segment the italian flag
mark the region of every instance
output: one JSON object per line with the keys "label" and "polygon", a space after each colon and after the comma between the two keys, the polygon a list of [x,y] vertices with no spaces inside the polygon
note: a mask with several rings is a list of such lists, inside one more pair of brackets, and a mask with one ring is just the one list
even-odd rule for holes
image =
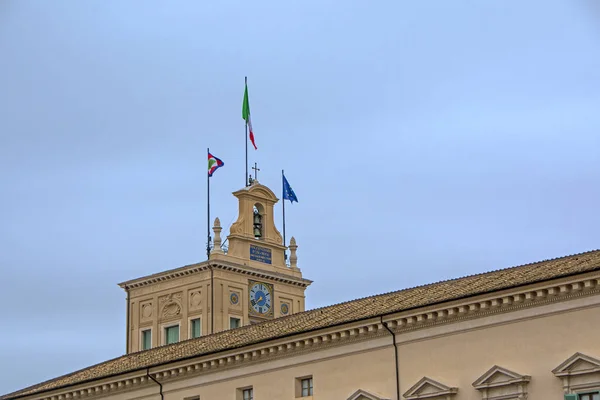
{"label": "italian flag", "polygon": [[220,159],[214,156],[209,152],[208,155],[208,176],[211,177],[216,170],[217,169],[223,166],[224,164]]}
{"label": "italian flag", "polygon": [[242,116],[245,121],[249,131],[249,137],[251,142],[255,149],[256,150],[257,150],[257,146],[256,146],[252,127],[250,114],[250,110],[248,96],[248,91],[247,84],[245,84],[245,89],[243,101]]}

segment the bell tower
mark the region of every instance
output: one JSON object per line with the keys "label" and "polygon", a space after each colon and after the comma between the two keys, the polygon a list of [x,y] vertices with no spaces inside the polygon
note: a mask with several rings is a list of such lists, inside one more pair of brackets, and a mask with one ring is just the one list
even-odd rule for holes
{"label": "bell tower", "polygon": [[213,223],[214,245],[210,252],[208,260],[131,280],[119,284],[127,293],[127,352],[134,352],[264,321],[285,316],[305,310],[305,290],[313,282],[302,277],[302,273],[297,264],[297,245],[294,237],[289,240],[289,266],[286,262],[283,239],[274,222],[274,207],[279,200],[271,190],[254,179],[250,185],[233,193],[238,200],[238,218],[232,225],[227,239],[229,247],[223,246],[221,235],[222,228],[218,217]]}
{"label": "bell tower", "polygon": [[220,259],[227,258],[251,267],[298,277],[302,276],[297,264],[287,266],[285,259],[285,248],[282,237],[274,222],[274,205],[279,201],[274,193],[267,187],[254,180],[250,185],[232,194],[238,198],[239,206],[239,212],[237,220],[232,224],[228,238],[229,245],[227,255],[217,251],[211,253],[211,259]]}

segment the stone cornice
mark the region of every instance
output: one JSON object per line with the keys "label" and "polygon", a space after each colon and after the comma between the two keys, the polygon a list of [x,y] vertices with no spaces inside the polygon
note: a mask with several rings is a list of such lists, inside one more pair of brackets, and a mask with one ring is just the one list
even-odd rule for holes
{"label": "stone cornice", "polygon": [[186,266],[139,278],[120,283],[119,286],[125,290],[129,290],[147,286],[207,271],[212,268],[235,272],[256,278],[264,279],[273,282],[278,282],[301,287],[308,287],[313,281],[276,272],[271,272],[251,267],[230,262],[211,261]]}
{"label": "stone cornice", "polygon": [[387,322],[388,326],[398,333],[415,329],[421,329],[430,326],[473,318],[479,318],[495,314],[508,312],[532,306],[538,306],[558,301],[562,301],[581,296],[596,294],[600,294],[600,278],[596,277],[584,278],[580,277],[560,282],[548,283],[542,286],[538,284],[504,293],[490,294],[470,301],[466,300],[457,303],[435,307],[425,307],[420,310],[398,313],[398,317],[394,318]]}
{"label": "stone cornice", "polygon": [[[278,358],[296,356],[304,353],[318,351],[328,347],[345,345],[358,341],[367,340],[390,335],[385,328],[383,323],[398,333],[420,329],[425,329],[436,325],[457,323],[466,319],[477,318],[558,302],[562,302],[580,297],[600,294],[600,278],[597,273],[591,274],[532,285],[518,289],[469,298],[461,301],[444,303],[437,306],[397,313],[393,315],[373,317],[369,319],[323,329],[318,331],[301,333],[287,338],[281,338],[246,346],[238,349],[173,362],[160,366],[150,367],[150,374],[161,383],[165,383],[194,376],[273,360]],[[132,377],[130,373],[102,379],[89,383],[24,397],[48,400],[61,400],[83,398],[112,394],[118,391],[155,384],[141,377]]]}

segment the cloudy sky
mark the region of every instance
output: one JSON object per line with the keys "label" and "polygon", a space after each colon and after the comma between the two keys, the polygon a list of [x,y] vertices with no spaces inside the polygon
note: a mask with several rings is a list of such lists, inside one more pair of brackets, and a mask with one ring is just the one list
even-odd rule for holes
{"label": "cloudy sky", "polygon": [[227,229],[238,213],[232,192],[244,186],[244,127],[241,114],[244,75],[248,76],[253,123],[259,150],[250,152],[250,162],[260,164],[259,180],[280,194],[283,168],[300,201],[287,208],[287,234],[297,237],[300,268],[315,283],[307,290],[307,306],[311,308],[445,279],[600,248],[600,7],[593,0],[485,1],[356,1],[352,0],[256,1],[68,1],[0,0],[0,265],[2,269],[0,353],[0,394],[12,391],[123,354],[125,347],[125,293],[115,284],[132,278],[205,260],[206,147],[225,162],[211,183],[212,211]]}

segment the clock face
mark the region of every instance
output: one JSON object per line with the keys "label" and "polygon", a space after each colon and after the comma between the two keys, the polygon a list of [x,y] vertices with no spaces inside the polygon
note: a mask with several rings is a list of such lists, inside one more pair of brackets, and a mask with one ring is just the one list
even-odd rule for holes
{"label": "clock face", "polygon": [[273,297],[271,285],[259,282],[253,282],[250,287],[249,296],[250,306],[253,311],[258,314],[262,315],[266,315],[271,313],[272,309],[272,297]]}

